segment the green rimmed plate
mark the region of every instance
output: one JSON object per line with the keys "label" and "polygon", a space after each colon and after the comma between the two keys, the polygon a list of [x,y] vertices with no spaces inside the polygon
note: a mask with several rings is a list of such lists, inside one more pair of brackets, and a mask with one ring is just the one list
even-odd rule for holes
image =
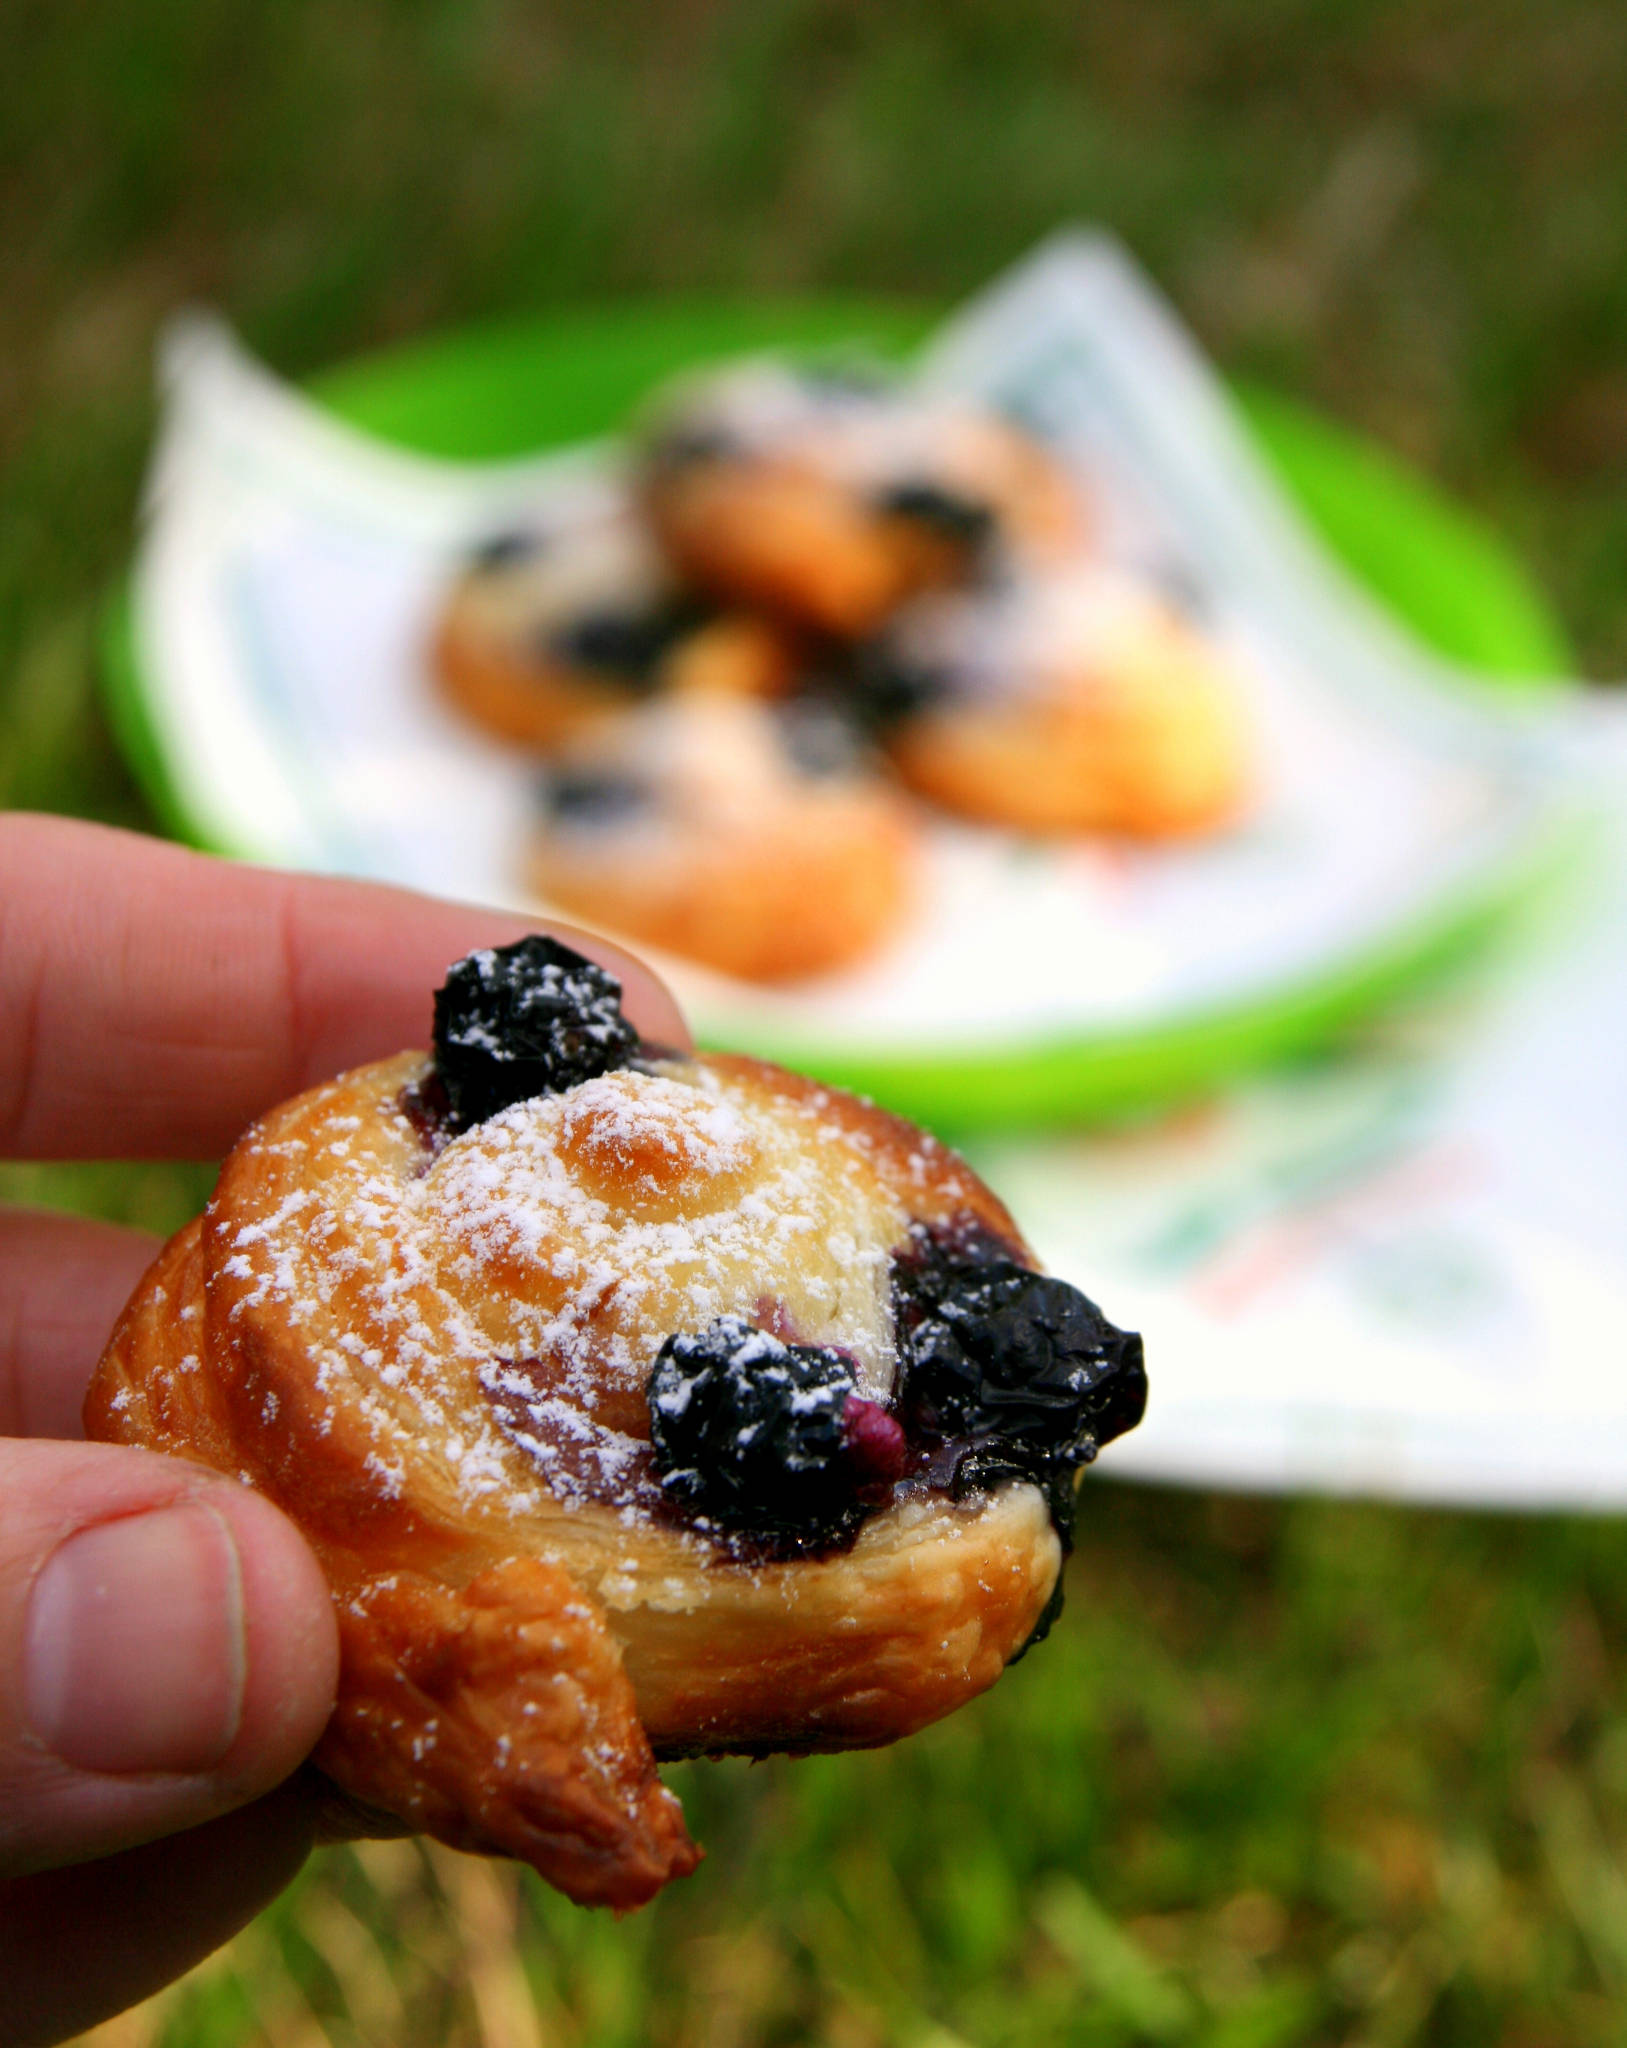
{"label": "green rimmed plate", "polygon": [[[1386,914],[1304,957],[1162,998],[1124,929],[1112,934],[1122,972],[1148,980],[1149,996],[1090,1024],[1017,1011],[931,1044],[931,1031],[851,1028],[840,991],[816,1004],[720,989],[703,980],[686,989],[703,1029],[853,1085],[942,1128],[1029,1124],[1120,1113],[1213,1086],[1243,1069],[1313,1046],[1484,936],[1554,857],[1562,836],[1520,770],[1510,769],[1510,800],[1524,807],[1444,889],[1400,890]],[[190,457],[217,469],[189,500],[191,525],[161,506],[133,590],[110,624],[107,671],[114,714],[132,759],[171,823],[186,836],[226,852],[376,873],[434,886],[447,865],[422,867],[367,834],[368,776],[335,776],[316,727],[277,692],[300,655],[268,519],[240,560],[212,559],[190,584],[188,560],[252,523],[234,498],[257,434],[265,460],[256,487],[273,495],[288,464],[266,452],[321,435],[292,400],[243,382],[199,399],[200,377],[176,374],[173,412],[193,420]],[[503,464],[547,447],[567,447],[612,431],[647,388],[678,367],[764,348],[816,349],[856,339],[897,354],[919,342],[930,322],[918,308],[826,298],[797,304],[631,304],[448,338],[342,367],[311,387],[326,414],[404,452],[393,483],[436,500],[441,535],[472,519],[478,495],[507,489]],[[1254,438],[1331,550],[1429,644],[1521,695],[1565,665],[1562,638],[1515,562],[1473,523],[1363,443],[1269,393],[1245,392],[1237,398]],[[393,487],[388,462],[360,438],[325,451],[324,505],[339,507],[325,540],[325,574],[353,560],[359,589],[382,589],[357,505],[345,500],[347,458],[380,500]],[[276,805],[324,780],[315,823],[280,824]],[[189,589],[217,630],[202,653],[179,624]],[[241,696],[243,720],[209,736],[221,707],[209,693]],[[1473,745],[1519,749],[1514,737],[1475,727]],[[1422,722],[1466,715],[1433,705]]]}

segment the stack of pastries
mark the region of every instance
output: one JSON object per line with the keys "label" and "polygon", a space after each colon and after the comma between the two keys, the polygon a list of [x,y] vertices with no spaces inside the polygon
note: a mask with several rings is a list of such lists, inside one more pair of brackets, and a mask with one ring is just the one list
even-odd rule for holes
{"label": "stack of pastries", "polygon": [[751,981],[784,981],[846,966],[881,946],[909,917],[927,807],[979,824],[1044,835],[1103,833],[1154,839],[1203,833],[1235,815],[1247,789],[1246,745],[1235,690],[1218,653],[1166,589],[1105,559],[1085,492],[1047,448],[993,411],[865,373],[755,361],[677,386],[646,418],[621,501],[574,523],[546,519],[493,536],[464,562],[438,618],[433,667],[446,695],[492,733],[535,751],[545,765],[528,879],[565,912]]}

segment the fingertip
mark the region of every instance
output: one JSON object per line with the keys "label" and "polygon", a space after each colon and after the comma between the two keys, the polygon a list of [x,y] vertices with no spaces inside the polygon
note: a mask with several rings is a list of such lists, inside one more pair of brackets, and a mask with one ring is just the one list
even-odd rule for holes
{"label": "fingertip", "polygon": [[320,1737],[337,1691],[338,1633],[332,1598],[320,1565],[293,1524],[273,1504],[219,1473],[145,1451],[96,1444],[0,1444],[0,1486],[9,1508],[0,1539],[0,1691],[0,1878],[71,1863],[195,1825],[264,1794],[293,1773]]}

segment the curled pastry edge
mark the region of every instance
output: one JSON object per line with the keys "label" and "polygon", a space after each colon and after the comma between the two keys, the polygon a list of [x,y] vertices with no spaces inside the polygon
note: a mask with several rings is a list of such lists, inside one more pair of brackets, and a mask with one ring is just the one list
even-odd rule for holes
{"label": "curled pastry edge", "polygon": [[500,1559],[457,1584],[397,1561],[375,1572],[346,1544],[322,1537],[246,1450],[232,1415],[230,1374],[199,1348],[207,1345],[201,1222],[171,1239],[125,1311],[87,1396],[85,1419],[91,1437],[170,1452],[244,1479],[295,1513],[327,1571],[341,1630],[339,1699],[312,1762],[344,1795],[328,1812],[331,1833],[365,1832],[373,1809],[458,1848],[518,1857],[579,1903],[635,1908],[700,1861],[675,1797],[661,1784],[616,1642],[598,1608],[559,1566],[541,1558]]}

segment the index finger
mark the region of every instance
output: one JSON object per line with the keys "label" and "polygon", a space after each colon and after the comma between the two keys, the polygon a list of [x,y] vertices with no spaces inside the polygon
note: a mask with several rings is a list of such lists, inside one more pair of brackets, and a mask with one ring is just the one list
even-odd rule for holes
{"label": "index finger", "polygon": [[[540,926],[537,920],[443,902],[383,886],[245,868],[132,834],[59,818],[14,816],[0,820],[0,1154],[16,1157],[216,1157],[266,1108],[337,1071],[429,1040],[432,994],[452,961],[481,946],[507,944]],[[672,997],[649,969],[605,940],[558,924],[549,929],[620,977],[627,1013],[646,1038],[685,1047],[689,1036]]]}

